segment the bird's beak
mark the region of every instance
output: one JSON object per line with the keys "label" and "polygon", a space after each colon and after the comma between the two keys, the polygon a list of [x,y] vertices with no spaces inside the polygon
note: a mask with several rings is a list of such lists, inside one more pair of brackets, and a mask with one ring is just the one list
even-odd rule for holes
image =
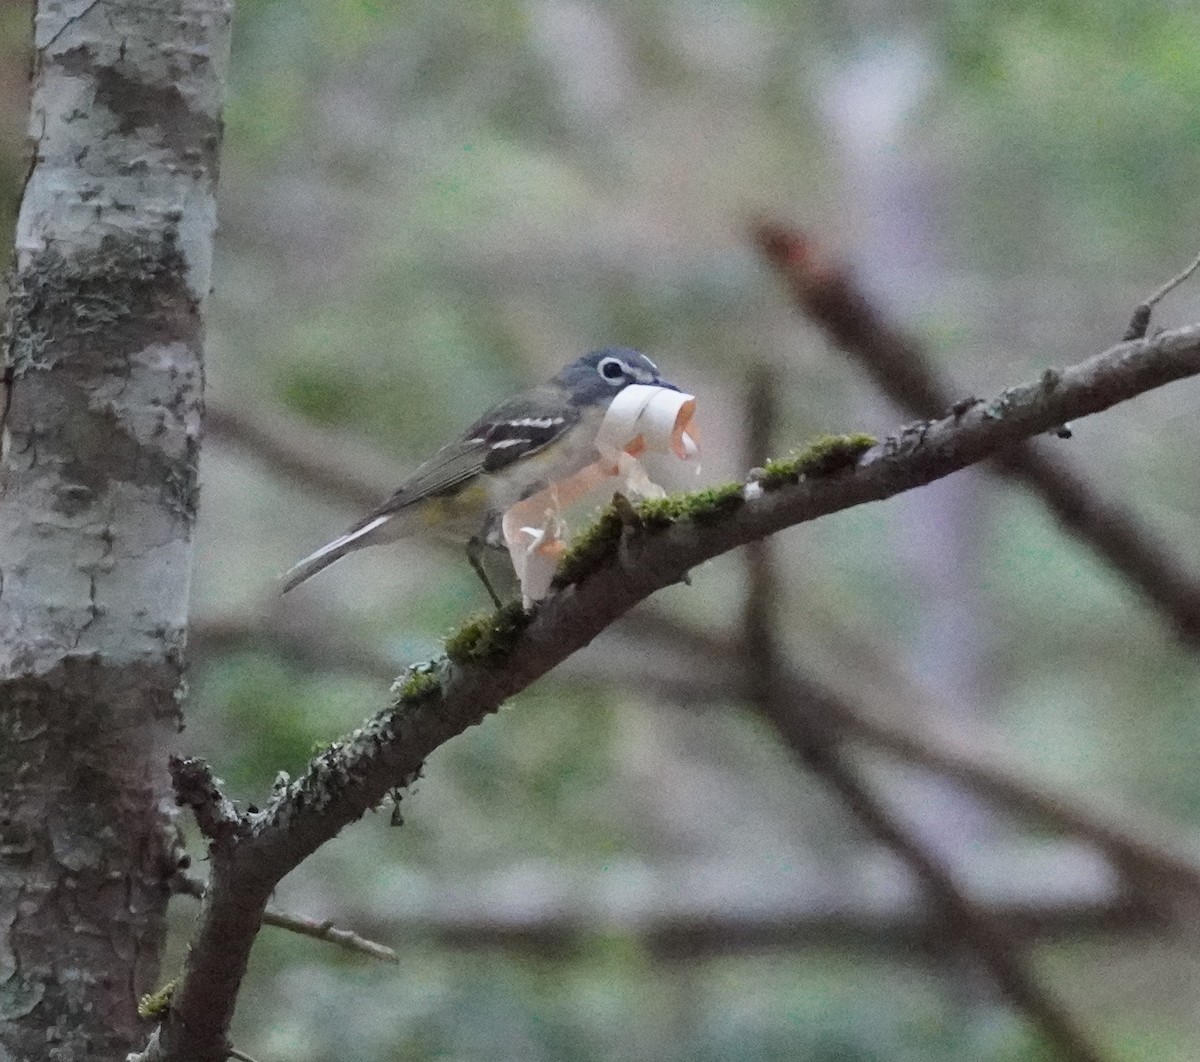
{"label": "bird's beak", "polygon": [[681,389],[675,385],[663,379],[659,379],[657,382],[657,386],[680,393],[683,393]]}

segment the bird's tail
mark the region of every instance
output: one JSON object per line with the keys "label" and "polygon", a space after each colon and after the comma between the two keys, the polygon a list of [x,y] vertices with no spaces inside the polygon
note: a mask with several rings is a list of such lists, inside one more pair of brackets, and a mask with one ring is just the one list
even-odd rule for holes
{"label": "bird's tail", "polygon": [[282,578],[281,593],[286,593],[348,553],[372,543],[379,536],[372,534],[393,518],[393,514],[388,513],[374,518],[363,525],[350,531],[322,547],[293,566]]}

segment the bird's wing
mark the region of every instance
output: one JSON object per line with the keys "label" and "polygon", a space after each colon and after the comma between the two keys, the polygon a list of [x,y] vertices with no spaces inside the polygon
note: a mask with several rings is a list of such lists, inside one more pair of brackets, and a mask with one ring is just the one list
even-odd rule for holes
{"label": "bird's wing", "polygon": [[346,554],[379,539],[395,514],[420,500],[446,492],[480,474],[493,472],[547,447],[580,421],[580,411],[544,386],[491,409],[455,441],[446,446],[417,468],[393,495],[334,540],[297,564],[284,576],[283,593],[288,591]]}
{"label": "bird's wing", "polygon": [[563,403],[557,395],[542,387],[493,407],[455,441],[444,447],[417,468],[394,494],[350,529],[351,534],[384,515],[388,515],[425,498],[443,493],[481,473],[495,472],[548,446],[579,422],[580,414],[576,406]]}

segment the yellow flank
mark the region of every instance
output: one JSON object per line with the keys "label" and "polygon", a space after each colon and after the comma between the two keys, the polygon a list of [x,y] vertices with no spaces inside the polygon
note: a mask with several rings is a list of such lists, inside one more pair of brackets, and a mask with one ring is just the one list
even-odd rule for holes
{"label": "yellow flank", "polygon": [[523,468],[553,466],[563,461],[563,454],[561,446],[561,439],[539,451],[522,459]]}
{"label": "yellow flank", "polygon": [[424,526],[432,530],[442,530],[463,520],[469,520],[475,523],[481,521],[488,506],[488,491],[483,484],[472,485],[453,495],[434,496],[417,503],[416,508],[420,519]]}
{"label": "yellow flank", "polygon": [[[409,525],[448,539],[466,538],[479,533],[487,513],[506,509],[531,492],[542,488],[560,477],[573,474],[597,456],[590,442],[582,443],[579,438],[569,436],[556,441],[537,453],[522,458],[515,466],[502,469],[495,475],[485,473],[460,489],[424,498],[411,505],[413,523]],[[582,434],[587,440],[595,436],[590,424]],[[585,416],[585,421],[597,419],[590,413]]]}

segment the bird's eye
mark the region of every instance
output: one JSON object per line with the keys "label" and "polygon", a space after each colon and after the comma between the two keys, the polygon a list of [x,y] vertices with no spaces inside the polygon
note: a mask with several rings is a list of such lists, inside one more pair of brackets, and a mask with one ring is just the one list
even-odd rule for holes
{"label": "bird's eye", "polygon": [[621,361],[616,358],[609,357],[601,360],[597,366],[598,372],[607,380],[613,384],[625,378],[627,370]]}

